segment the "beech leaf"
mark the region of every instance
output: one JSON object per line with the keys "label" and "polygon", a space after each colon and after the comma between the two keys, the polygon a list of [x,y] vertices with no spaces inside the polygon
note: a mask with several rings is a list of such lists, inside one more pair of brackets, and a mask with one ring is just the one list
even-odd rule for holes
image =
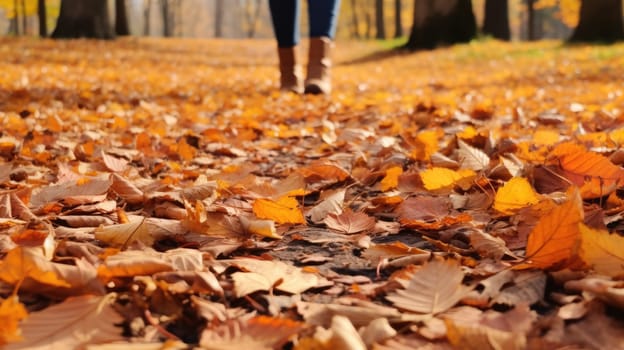
{"label": "beech leaf", "polygon": [[[436,314],[446,311],[458,303],[472,288],[462,284],[464,275],[458,262],[454,260],[434,260],[422,266],[422,268],[414,273],[409,280],[404,283],[404,289],[400,289],[395,292],[389,294],[385,297],[396,306],[401,309],[407,310],[412,312],[426,314]],[[444,279],[439,277],[444,275]]]}
{"label": "beech leaf", "polygon": [[27,319],[21,324],[24,341],[7,346],[6,350],[22,349],[43,350],[52,348],[65,349],[76,349],[81,348],[88,344],[96,344],[124,340],[122,329],[116,326],[123,319],[111,308],[115,297],[114,293],[99,297],[89,295],[69,298],[59,304],[51,306],[41,311],[31,313]]}

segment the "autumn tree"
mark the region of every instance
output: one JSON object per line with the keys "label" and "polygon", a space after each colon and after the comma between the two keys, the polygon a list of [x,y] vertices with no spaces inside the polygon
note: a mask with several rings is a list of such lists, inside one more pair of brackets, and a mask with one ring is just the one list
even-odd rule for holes
{"label": "autumn tree", "polygon": [[88,38],[109,39],[114,38],[114,32],[112,24],[111,24],[107,0],[61,0],[60,14],[58,18],[56,26],[52,34],[52,38],[75,38],[84,37]]}
{"label": "autumn tree", "polygon": [[410,49],[432,49],[441,44],[452,44],[470,41],[476,34],[476,22],[472,7],[471,0],[415,0],[414,11],[414,18],[412,30],[406,47]]}
{"label": "autumn tree", "polygon": [[624,39],[624,28],[622,14],[622,0],[583,0],[581,4],[579,22],[570,40],[573,41],[599,41],[612,42]]}
{"label": "autumn tree", "polygon": [[510,40],[510,33],[508,9],[508,0],[485,0],[485,16],[482,30],[484,34],[489,35],[497,39],[506,40]]}

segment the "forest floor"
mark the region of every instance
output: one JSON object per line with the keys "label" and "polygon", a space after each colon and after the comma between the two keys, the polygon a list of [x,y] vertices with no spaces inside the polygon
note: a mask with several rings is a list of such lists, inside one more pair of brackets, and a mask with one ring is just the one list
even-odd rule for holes
{"label": "forest floor", "polygon": [[624,46],[566,46],[559,42],[505,43],[486,41],[422,52],[392,51],[377,42],[339,42],[335,52],[332,96],[304,96],[278,93],[274,42],[263,40],[122,39],[115,41],[60,41],[4,38],[0,40],[0,349],[86,348],[93,349],[334,349],[621,349],[624,342],[624,169]]}

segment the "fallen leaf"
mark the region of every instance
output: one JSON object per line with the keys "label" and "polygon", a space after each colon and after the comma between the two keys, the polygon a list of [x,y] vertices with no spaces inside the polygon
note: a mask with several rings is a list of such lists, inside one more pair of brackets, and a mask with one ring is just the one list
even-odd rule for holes
{"label": "fallen leaf", "polygon": [[581,223],[580,228],[581,242],[579,250],[579,255],[583,261],[591,267],[595,271],[600,274],[615,277],[624,275],[624,237],[616,234],[610,234],[607,230],[593,229]]}
{"label": "fallen leaf", "polygon": [[21,331],[18,324],[29,315],[28,314],[24,306],[19,301],[17,296],[10,296],[6,299],[0,301],[0,347],[12,342],[16,342],[22,340]]}
{"label": "fallen leaf", "polygon": [[513,215],[520,209],[531,205],[537,203],[539,199],[538,195],[532,187],[526,178],[516,177],[511,179],[498,189],[495,198],[493,208],[502,213],[508,215]]}
{"label": "fallen leaf", "polygon": [[[472,288],[462,284],[464,275],[458,262],[454,260],[433,260],[414,273],[409,280],[403,283],[404,289],[400,289],[387,295],[385,298],[399,308],[413,312],[427,314],[436,314],[447,310],[457,304]],[[444,275],[444,279],[439,277]]]}
{"label": "fallen leaf", "polygon": [[403,170],[402,167],[395,166],[388,169],[386,171],[385,177],[381,181],[380,186],[381,184],[381,191],[385,192],[389,190],[394,189],[398,186],[399,180],[399,176],[403,174]]}
{"label": "fallen leaf", "polygon": [[490,159],[488,155],[484,152],[468,144],[460,139],[458,139],[458,148],[457,152],[461,168],[470,169],[476,171],[480,171],[486,168],[490,164]]}
{"label": "fallen leaf", "polygon": [[207,329],[202,332],[200,342],[202,349],[211,350],[233,350],[248,349],[269,350],[278,348],[291,337],[304,328],[301,323],[287,319],[274,318],[266,316],[257,316],[248,320],[229,320],[223,324],[212,329]]}
{"label": "fallen leaf", "polygon": [[298,206],[300,205],[294,197],[284,196],[275,201],[268,199],[258,199],[253,202],[253,211],[256,216],[261,219],[268,219],[280,224],[286,223],[293,224],[298,224],[305,223],[305,220],[301,211]]}
{"label": "fallen leaf", "polygon": [[324,278],[314,273],[306,272],[299,268],[280,261],[271,261],[241,258],[240,259],[228,260],[222,262],[242,269],[246,272],[236,272],[231,275],[234,280],[234,290],[237,297],[241,297],[259,290],[267,291],[273,288],[287,293],[296,294],[301,293],[311,288],[331,285],[331,283]]}
{"label": "fallen leaf", "polygon": [[607,158],[599,154],[586,150],[584,147],[574,143],[568,142],[559,145],[552,151],[550,155],[552,163],[559,165],[563,170],[563,175],[571,182],[579,187],[582,198],[593,198],[605,196],[612,192],[624,182],[624,169],[615,165]]}
{"label": "fallen leaf", "polygon": [[441,190],[448,190],[455,186],[459,186],[463,188],[469,188],[473,181],[476,177],[476,173],[472,170],[468,169],[461,169],[457,171],[445,168],[433,167],[433,168],[425,170],[420,173],[425,189],[432,191]]}
{"label": "fallen leaf", "polygon": [[583,217],[582,202],[578,191],[571,191],[568,200],[564,203],[557,206],[548,213],[541,217],[529,235],[526,250],[526,263],[518,266],[518,268],[529,267],[536,267],[546,269],[562,263],[572,258],[574,251],[577,247],[580,236],[579,224],[583,221]]}
{"label": "fallen leaf", "polygon": [[346,210],[340,214],[332,213],[328,214],[324,221],[328,228],[348,234],[371,231],[375,226],[376,222],[374,218],[362,212],[354,212],[350,210]]}
{"label": "fallen leaf", "polygon": [[53,348],[64,349],[75,349],[82,348],[87,345],[124,340],[121,328],[114,326],[123,320],[114,310],[112,304],[115,298],[115,294],[109,294],[105,296],[85,296],[69,298],[59,304],[51,306],[41,311],[31,313],[27,319],[21,323],[22,333],[24,341],[6,346],[6,350],[22,349],[41,350]]}
{"label": "fallen leaf", "polygon": [[340,214],[343,210],[343,205],[345,197],[346,192],[345,188],[333,191],[327,191],[323,192],[322,201],[316,205],[307,212],[306,215],[314,223],[320,223],[324,221],[329,214]]}

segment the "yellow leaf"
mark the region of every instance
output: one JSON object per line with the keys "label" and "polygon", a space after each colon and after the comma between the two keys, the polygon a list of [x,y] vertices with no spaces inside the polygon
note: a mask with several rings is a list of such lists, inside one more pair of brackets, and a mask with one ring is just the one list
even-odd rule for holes
{"label": "yellow leaf", "polygon": [[437,167],[433,167],[433,168],[425,170],[420,173],[424,186],[428,190],[438,190],[450,188],[460,183],[471,182],[476,177],[476,173],[474,171],[467,169],[460,169],[458,172],[450,169]]}
{"label": "yellow leaf", "polygon": [[242,216],[239,219],[244,230],[249,233],[271,238],[279,239],[283,237],[277,234],[274,221],[270,220],[252,220]]}
{"label": "yellow leaf", "polygon": [[560,132],[555,130],[549,129],[541,129],[536,131],[533,135],[533,142],[535,145],[544,146],[553,145],[559,141],[560,137]]}
{"label": "yellow leaf", "polygon": [[594,269],[597,273],[614,277],[624,275],[624,237],[616,234],[610,234],[607,230],[593,229],[583,224],[580,224],[581,242],[579,254],[582,260]]}
{"label": "yellow leaf", "polygon": [[396,166],[390,168],[386,170],[386,175],[381,181],[381,190],[384,192],[396,188],[398,185],[399,176],[403,173],[402,167]]}
{"label": "yellow leaf", "polygon": [[296,199],[292,197],[284,196],[275,201],[268,199],[259,199],[255,200],[252,206],[253,211],[256,216],[261,219],[269,219],[281,224],[286,223],[297,224],[306,222],[301,211],[298,207],[298,203]]}
{"label": "yellow leaf", "polygon": [[22,339],[18,323],[28,315],[25,308],[18,300],[17,296],[10,296],[10,297],[0,302],[0,346],[6,345],[10,342],[18,341]]}
{"label": "yellow leaf", "polygon": [[428,130],[418,133],[412,142],[414,147],[412,151],[410,156],[416,160],[427,161],[431,158],[431,155],[438,151],[439,147],[439,139],[443,136],[443,132],[437,128],[433,130]]}
{"label": "yellow leaf", "polygon": [[526,178],[518,177],[510,180],[503,186],[499,188],[496,194],[493,207],[498,211],[504,214],[511,215],[520,209],[531,205],[537,203],[539,200],[538,194],[534,190]]}
{"label": "yellow leaf", "polygon": [[555,207],[553,210],[541,217],[536,225],[529,235],[526,250],[526,254],[527,264],[520,265],[519,268],[529,267],[548,268],[560,263],[564,262],[573,256],[574,251],[577,247],[580,236],[579,225],[583,219],[583,215],[582,202],[578,191],[576,188],[571,194],[569,200],[562,204]]}

